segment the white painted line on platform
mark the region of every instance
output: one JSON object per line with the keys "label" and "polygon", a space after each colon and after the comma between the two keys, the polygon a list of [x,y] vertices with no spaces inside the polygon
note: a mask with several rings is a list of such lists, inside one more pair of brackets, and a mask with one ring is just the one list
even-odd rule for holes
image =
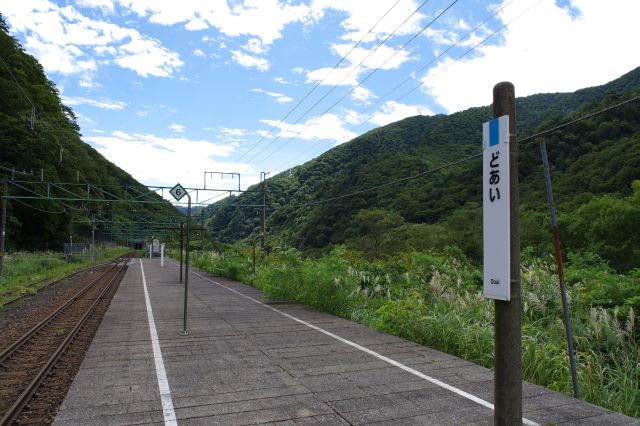
{"label": "white painted line on platform", "polygon": [[154,357],[156,371],[162,406],[165,425],[177,426],[176,416],[174,409],[168,380],[165,369],[161,350],[155,325],[153,313],[147,288],[146,280],[142,260],[140,258],[140,264],[142,275],[143,284],[148,320]]}
{"label": "white painted line on platform", "polygon": [[[305,321],[277,309],[209,278],[192,271],[192,273],[200,277],[256,303],[308,327],[355,348],[362,351],[418,377],[450,391],[458,395],[475,402],[492,410],[493,410],[495,405],[471,394],[407,366],[356,343],[343,338],[337,335]],[[523,424],[530,426],[541,426],[537,423],[523,417]]]}

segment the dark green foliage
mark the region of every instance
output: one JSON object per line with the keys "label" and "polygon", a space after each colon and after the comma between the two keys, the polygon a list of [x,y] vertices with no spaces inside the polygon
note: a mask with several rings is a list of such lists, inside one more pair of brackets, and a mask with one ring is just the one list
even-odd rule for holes
{"label": "dark green foliage", "polygon": [[[75,115],[72,110],[62,104],[54,83],[47,79],[41,66],[34,58],[26,53],[14,38],[9,35],[6,25],[0,15],[0,55],[6,64],[0,63],[0,166],[10,169],[36,169],[32,176],[17,175],[15,180],[40,181],[40,169],[44,170],[44,180],[52,182],[75,183],[79,170],[81,183],[88,182],[102,187],[109,186],[109,192],[124,197],[125,186],[142,191],[147,190],[128,174],[107,160],[94,149],[82,141]],[[63,242],[68,240],[69,222],[73,220],[73,231],[76,236],[87,237],[90,233],[90,213],[97,213],[116,221],[123,219],[130,220],[134,206],[121,203],[84,203],[28,200],[24,201],[16,200],[8,203],[7,249],[49,249],[60,250]],[[177,211],[167,203],[157,204],[136,204],[134,214],[151,219],[178,215]],[[0,179],[11,178],[11,172],[0,168]],[[36,110],[33,129],[31,125],[32,102]],[[60,163],[60,146],[64,149],[63,159]]]}
{"label": "dark green foliage", "polygon": [[[267,230],[269,245],[295,245],[304,236],[306,249],[323,249],[347,242],[370,257],[388,256],[408,246],[442,248],[446,245],[456,245],[477,262],[482,257],[481,210],[481,164],[480,157],[434,173],[428,172],[440,166],[481,152],[481,124],[492,116],[490,107],[478,107],[450,115],[411,117],[368,132],[302,165],[269,179],[266,186],[268,211]],[[640,179],[640,102],[636,101],[625,106],[584,120],[545,136],[551,169],[557,211],[561,221],[561,232],[569,249],[596,251],[621,271],[640,266],[640,257],[633,251],[639,246],[631,233],[618,233],[621,243],[616,247],[607,242],[608,235],[594,228],[579,240],[573,235],[585,225],[573,224],[575,212],[594,197],[611,196],[600,203],[611,204],[630,193],[632,180]],[[608,84],[571,93],[542,94],[516,99],[519,138],[596,111],[637,95],[640,91],[640,67]],[[538,141],[532,139],[519,144],[519,172],[523,247],[531,246],[539,253],[550,252],[551,246],[550,227]],[[207,214],[217,229],[224,229],[225,241],[236,241],[247,237],[258,228],[260,211],[244,208],[244,226],[222,209],[208,209]],[[383,209],[389,214],[396,214],[397,226],[385,233],[384,244],[369,244],[370,249],[365,249],[365,236],[358,215],[362,210]],[[260,192],[238,196],[236,202],[246,204],[261,204]],[[625,210],[624,220],[631,220],[634,213]],[[621,220],[616,226],[623,228],[629,223]],[[413,179],[405,179],[425,172],[423,176]],[[602,208],[594,203],[592,210]],[[396,184],[384,185],[403,178]],[[586,218],[587,210],[579,213]]]}
{"label": "dark green foliage", "polygon": [[[482,270],[454,248],[418,252],[409,250],[383,260],[371,262],[340,246],[334,248],[328,255],[318,259],[303,259],[297,251],[278,252],[259,260],[255,281],[252,275],[250,258],[245,247],[234,245],[221,253],[203,253],[195,256],[198,266],[211,273],[236,277],[259,288],[268,299],[295,301],[446,352],[491,368],[494,361],[494,304],[482,296]],[[617,275],[597,256],[587,253],[570,255],[566,270],[578,375],[582,399],[636,417],[640,416],[640,408],[638,327],[636,317],[638,297],[640,290],[637,270],[627,275]],[[526,249],[522,257],[522,361],[524,379],[570,395],[572,389],[555,264],[551,255],[541,259]],[[393,215],[383,211],[369,210],[358,214],[378,225]]]}

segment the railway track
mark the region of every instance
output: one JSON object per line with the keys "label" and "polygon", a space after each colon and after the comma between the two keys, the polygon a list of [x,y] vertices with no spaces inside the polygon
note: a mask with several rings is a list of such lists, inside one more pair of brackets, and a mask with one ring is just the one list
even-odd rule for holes
{"label": "railway track", "polygon": [[4,307],[20,301],[25,298],[45,289],[50,286],[54,286],[59,283],[75,276],[96,268],[97,267],[104,265],[111,262],[107,262],[89,266],[72,272],[59,278],[50,281],[48,278],[40,279],[31,283],[26,286],[26,294],[19,292],[24,289],[17,289],[12,292],[5,293],[7,299],[0,307]]}
{"label": "railway track", "polygon": [[89,344],[113,295],[127,268],[128,257],[119,259],[105,271],[86,285],[65,303],[41,321],[0,353],[0,425],[18,424],[50,423],[58,406],[62,401]]}

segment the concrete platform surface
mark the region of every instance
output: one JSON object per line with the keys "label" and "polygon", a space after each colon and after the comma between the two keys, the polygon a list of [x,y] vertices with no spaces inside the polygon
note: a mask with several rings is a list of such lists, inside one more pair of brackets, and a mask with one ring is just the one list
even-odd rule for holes
{"label": "concrete platform surface", "polygon": [[[232,281],[212,276],[190,268],[187,335],[183,335],[183,285],[179,283],[179,267],[170,260],[161,268],[159,259],[135,259],[131,263],[55,421],[54,425],[135,425],[139,424],[224,425],[264,424],[295,425],[338,425],[359,424],[424,425],[493,424],[493,371],[435,350],[375,331],[346,320],[288,303],[264,303],[258,290]],[[639,421],[534,385],[523,383],[524,424],[640,425]]]}

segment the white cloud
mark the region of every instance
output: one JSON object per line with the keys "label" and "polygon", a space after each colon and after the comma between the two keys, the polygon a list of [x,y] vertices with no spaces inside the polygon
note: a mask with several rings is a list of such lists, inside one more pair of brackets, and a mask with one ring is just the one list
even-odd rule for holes
{"label": "white cloud", "polygon": [[358,83],[358,74],[362,71],[356,68],[356,64],[350,66],[333,69],[332,67],[329,67],[308,71],[306,75],[308,83],[316,83],[322,81],[322,85],[329,85],[336,86],[341,85],[356,86]]}
{"label": "white cloud", "polygon": [[264,93],[264,94],[273,98],[279,103],[286,103],[290,102],[294,99],[293,98],[277,92],[270,92],[259,88],[250,89],[257,93]]}
{"label": "white cloud", "polygon": [[[59,6],[47,0],[35,0],[31,2],[21,1],[3,2],[3,15],[11,25],[12,31],[25,35],[25,49],[37,58],[48,72],[56,72],[67,75],[72,74],[90,75],[96,72],[99,65],[105,65],[113,63],[132,70],[142,76],[169,76],[183,65],[177,54],[163,47],[159,41],[140,34],[137,30],[123,27],[107,22],[88,18],[71,5]],[[110,10],[112,4],[106,0],[85,0],[82,5]]]}
{"label": "white cloud", "polygon": [[102,85],[98,83],[97,83],[93,80],[93,76],[88,73],[84,74],[78,82],[78,85],[83,88],[90,89],[97,87],[102,87]]}
{"label": "white cloud", "polygon": [[248,68],[255,68],[262,72],[267,71],[270,67],[269,61],[264,58],[259,58],[248,55],[240,51],[234,50],[236,51],[231,51],[233,60],[243,67]]}
{"label": "white cloud", "polygon": [[164,77],[168,77],[177,69],[181,67],[183,63],[179,58],[178,54],[165,48],[156,40],[139,38],[119,47],[120,54],[114,61],[122,67],[130,69],[143,77],[151,76]]}
{"label": "white cloud", "polygon": [[268,46],[278,39],[282,37],[282,31],[287,24],[298,22],[303,22],[309,18],[310,8],[304,4],[293,5],[288,2],[281,2],[277,0],[247,0],[243,2],[209,1],[202,1],[180,2],[172,0],[117,0],[121,6],[156,24],[169,25],[184,23],[187,30],[202,30],[208,28],[215,28],[227,36],[248,36],[258,38],[264,46]]}
{"label": "white cloud", "polygon": [[175,109],[166,105],[160,104],[156,105],[149,105],[145,106],[142,110],[138,110],[136,113],[139,117],[145,117],[159,112],[163,112],[165,117],[176,114],[179,112]]}
{"label": "white cloud", "polygon": [[[503,31],[503,41],[498,44],[478,47],[475,54],[457,63],[450,59],[444,60],[431,70],[423,80],[425,91],[450,112],[458,111],[473,106],[491,104],[492,88],[496,83],[505,80],[514,83],[517,97],[543,92],[572,91],[580,88],[603,84],[637,67],[640,62],[640,50],[630,41],[640,39],[640,28],[637,24],[637,18],[640,14],[640,2],[633,0],[619,0],[614,3],[585,0],[572,0],[571,7],[580,11],[577,17],[570,9],[559,7],[554,0],[544,0]],[[531,0],[522,4],[514,3],[499,14],[502,22],[508,23],[536,2]]]}
{"label": "white cloud", "polygon": [[404,118],[419,115],[432,115],[433,113],[426,107],[418,105],[409,105],[393,101],[388,101],[383,105],[382,110],[373,114],[369,121],[373,124],[381,126],[398,121]]}
{"label": "white cloud", "polygon": [[114,4],[112,0],[75,0],[76,4],[81,7],[96,8],[103,10],[103,11],[113,13],[115,9]]}
{"label": "white cloud", "polygon": [[471,29],[470,25],[462,18],[460,18],[455,25],[456,29],[463,30],[467,30]]}
{"label": "white cloud", "polygon": [[[307,72],[307,81],[314,82],[322,81],[322,85],[349,85],[353,86],[357,85],[360,74],[364,73],[369,69],[379,68],[383,70],[397,69],[405,62],[411,59],[408,52],[383,45],[376,49],[372,48],[354,48],[346,59],[347,66],[342,67],[335,69],[328,67],[314,70]],[[336,54],[341,57],[345,55],[351,50],[352,46],[344,44],[332,45],[332,51]]]}
{"label": "white cloud", "polygon": [[239,163],[234,164],[221,162],[220,159],[228,157],[235,150],[231,144],[218,144],[205,140],[194,140],[183,138],[165,138],[151,134],[130,134],[120,131],[116,131],[110,136],[100,136],[84,137],[85,141],[92,144],[104,156],[130,173],[137,179],[149,185],[158,185],[169,186],[179,182],[186,186],[195,186],[200,187],[202,183],[202,172],[208,170],[232,171],[243,173],[256,173],[250,165]]}
{"label": "white cloud", "polygon": [[199,57],[206,57],[206,54],[200,49],[196,49],[193,51],[193,55]]}
{"label": "white cloud", "polygon": [[274,81],[281,84],[291,84],[288,81],[281,77],[274,77]]}
{"label": "white cloud", "polygon": [[355,125],[359,125],[368,120],[368,118],[366,114],[362,114],[352,110],[348,110],[347,112],[346,110],[345,120],[348,124]]}
{"label": "white cloud", "polygon": [[88,126],[95,126],[96,122],[95,120],[76,111],[73,112],[76,116],[80,124],[84,124]]}
{"label": "white cloud", "polygon": [[275,92],[265,92],[265,94],[271,97],[275,98],[276,102],[281,103],[287,103],[292,101],[293,100],[291,97]]}
{"label": "white cloud", "polygon": [[368,89],[361,86],[356,86],[358,87],[355,87],[351,96],[353,100],[363,103],[367,103],[372,99],[376,97],[371,90]]}
{"label": "white cloud", "polygon": [[282,138],[292,138],[310,141],[319,140],[332,140],[337,144],[346,142],[356,137],[355,133],[345,128],[343,119],[335,114],[326,114],[318,118],[313,117],[301,124],[291,125],[285,122],[279,122],[275,120],[262,120],[260,121],[272,127],[276,126],[280,131],[279,136]]}
{"label": "white cloud", "polygon": [[82,105],[87,105],[102,109],[109,110],[120,110],[125,109],[127,105],[125,102],[106,99],[93,99],[82,97],[71,97],[60,95],[61,99],[63,103],[69,106]]}
{"label": "white cloud", "polygon": [[177,133],[181,133],[184,131],[185,127],[184,125],[176,124],[177,123],[173,123],[167,127],[169,128],[169,129]]}
{"label": "white cloud", "polygon": [[226,136],[237,137],[243,136],[245,135],[245,131],[244,129],[232,128],[220,128],[220,132],[224,135]]}
{"label": "white cloud", "polygon": [[202,19],[197,19],[197,18],[190,21],[185,25],[185,29],[191,31],[207,30],[209,27],[206,21]]}
{"label": "white cloud", "polygon": [[306,71],[303,67],[299,66],[292,69],[292,72],[298,74],[304,74]]}
{"label": "white cloud", "polygon": [[[362,0],[313,0],[312,7],[313,16],[317,21],[323,17],[327,9],[344,12],[349,16],[341,24],[346,32],[342,39],[354,42],[360,40],[369,30],[394,4],[397,0],[378,0],[374,1]],[[415,11],[419,3],[413,0],[401,0],[385,17],[372,32],[365,41],[369,42],[380,39],[385,36],[392,33],[403,21]],[[415,33],[420,27],[420,22],[425,16],[419,12],[410,18],[408,22],[396,31],[396,35],[403,35]]]}
{"label": "white cloud", "polygon": [[38,38],[29,36],[26,40],[25,48],[39,60],[45,69],[50,72],[58,72],[62,74],[67,74],[89,73],[94,72],[97,68],[97,63],[94,59],[84,55],[77,46],[73,45],[63,46],[45,42]]}
{"label": "white cloud", "polygon": [[254,38],[252,40],[251,38],[243,48],[251,53],[256,54],[264,54],[266,51],[260,39]]}

